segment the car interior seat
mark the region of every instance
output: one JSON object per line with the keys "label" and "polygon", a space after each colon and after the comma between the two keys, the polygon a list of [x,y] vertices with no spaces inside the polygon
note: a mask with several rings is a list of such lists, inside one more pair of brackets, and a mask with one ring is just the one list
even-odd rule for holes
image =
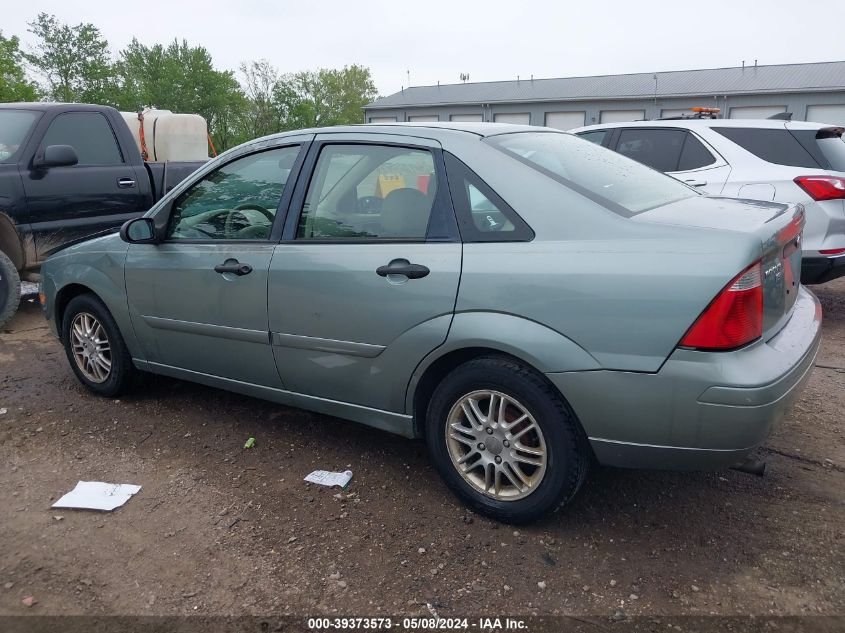
{"label": "car interior seat", "polygon": [[381,213],[382,237],[405,237],[409,238],[424,237],[427,229],[432,203],[428,197],[417,189],[409,188],[400,188],[392,191],[385,197]]}

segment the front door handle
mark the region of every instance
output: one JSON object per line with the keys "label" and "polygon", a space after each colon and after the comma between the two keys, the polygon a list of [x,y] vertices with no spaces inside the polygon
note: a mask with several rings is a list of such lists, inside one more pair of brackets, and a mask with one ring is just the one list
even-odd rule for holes
{"label": "front door handle", "polygon": [[683,181],[690,186],[695,187],[703,187],[707,185],[707,181],[694,179],[690,179]]}
{"label": "front door handle", "polygon": [[130,178],[119,178],[117,181],[118,186],[121,188],[130,188],[135,187],[136,181]]}
{"label": "front door handle", "polygon": [[386,277],[389,275],[403,275],[410,279],[418,279],[427,276],[430,272],[429,268],[423,265],[410,263],[406,260],[395,260],[387,265],[378,267],[375,272],[382,277]]}
{"label": "front door handle", "polygon": [[247,275],[252,272],[253,268],[248,264],[241,264],[236,260],[228,259],[224,263],[219,264],[214,267],[215,272],[222,274],[230,273],[239,276]]}

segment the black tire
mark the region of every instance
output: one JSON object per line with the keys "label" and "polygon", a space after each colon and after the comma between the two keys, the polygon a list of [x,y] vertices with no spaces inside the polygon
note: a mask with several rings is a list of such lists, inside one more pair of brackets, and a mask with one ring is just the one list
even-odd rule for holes
{"label": "black tire", "polygon": [[20,278],[17,270],[12,262],[6,254],[0,251],[0,327],[2,327],[16,314],[20,300],[21,287]]}
{"label": "black tire", "polygon": [[[571,500],[580,488],[586,476],[592,453],[585,435],[573,411],[542,375],[512,359],[503,357],[480,357],[457,367],[440,382],[431,399],[426,418],[426,440],[432,460],[448,487],[465,503],[480,514],[508,523],[527,523],[556,510]],[[488,389],[499,392],[517,400],[535,420],[545,440],[546,460],[545,471],[533,491],[521,498],[503,501],[489,496],[468,483],[454,465],[447,446],[446,432],[450,411],[463,397],[475,391]]]}
{"label": "black tire", "polygon": [[[108,397],[115,397],[124,392],[136,371],[119,329],[110,312],[99,298],[92,294],[82,294],[71,299],[64,311],[61,327],[61,336],[70,366],[82,384],[95,394]],[[84,313],[91,315],[101,324],[109,343],[111,367],[104,381],[98,383],[87,376],[77,362],[73,352],[71,336],[71,328],[75,318]]]}

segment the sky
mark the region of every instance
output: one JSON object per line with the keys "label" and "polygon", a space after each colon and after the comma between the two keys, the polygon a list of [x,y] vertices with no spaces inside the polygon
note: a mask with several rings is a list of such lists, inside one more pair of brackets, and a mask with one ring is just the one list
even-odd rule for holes
{"label": "sky", "polygon": [[845,60],[845,40],[840,36],[841,0],[805,0],[799,3],[776,0],[676,0],[672,2],[601,0],[582,2],[511,0],[462,1],[424,0],[309,1],[267,0],[145,0],[141,2],[102,0],[40,0],[35,6],[13,0],[3,0],[1,29],[5,36],[18,35],[26,46],[32,40],[26,25],[40,11],[53,14],[66,23],[90,22],[99,27],[115,54],[135,36],[144,44],[165,43],[177,38],[208,48],[218,68],[236,70],[242,62],[266,58],[282,73],[359,64],[370,68],[380,95],[393,94],[404,86],[459,82],[463,72],[473,81],[559,77],[723,67],[754,63],[769,64]]}

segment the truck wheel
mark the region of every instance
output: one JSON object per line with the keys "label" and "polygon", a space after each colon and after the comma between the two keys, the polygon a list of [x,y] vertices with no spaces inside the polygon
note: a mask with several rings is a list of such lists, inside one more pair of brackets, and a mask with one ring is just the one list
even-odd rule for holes
{"label": "truck wheel", "polygon": [[11,260],[2,252],[0,252],[0,327],[4,326],[14,315],[18,309],[21,289],[19,274]]}
{"label": "truck wheel", "polygon": [[586,437],[573,411],[540,374],[510,358],[481,357],[459,366],[444,378],[434,392],[427,414],[426,439],[434,463],[447,485],[468,505],[478,512],[501,521],[519,523],[532,521],[566,504],[576,493],[585,479],[591,454]]}
{"label": "truck wheel", "polygon": [[102,396],[115,397],[124,391],[134,372],[134,366],[119,329],[111,314],[99,298],[91,294],[83,294],[73,298],[66,307],[62,321],[61,332],[66,354],[72,369],[80,381],[91,391]]}

